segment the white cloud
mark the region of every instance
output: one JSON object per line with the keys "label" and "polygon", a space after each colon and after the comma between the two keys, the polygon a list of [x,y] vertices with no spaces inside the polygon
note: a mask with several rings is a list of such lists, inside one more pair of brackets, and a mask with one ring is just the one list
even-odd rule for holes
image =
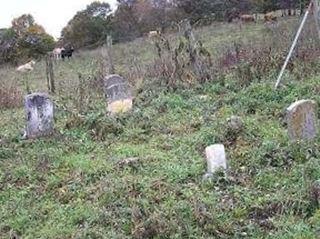
{"label": "white cloud", "polygon": [[[34,17],[36,22],[41,25],[45,28],[47,32],[55,37],[59,37],[62,29],[68,22],[76,13],[76,12],[84,9],[89,4],[95,0],[27,0],[0,0],[0,3],[5,1],[6,2],[1,4],[0,13],[0,28],[5,28],[10,26],[12,19],[26,13],[31,13]],[[114,8],[116,5],[116,0],[105,0],[102,2],[107,2]]]}

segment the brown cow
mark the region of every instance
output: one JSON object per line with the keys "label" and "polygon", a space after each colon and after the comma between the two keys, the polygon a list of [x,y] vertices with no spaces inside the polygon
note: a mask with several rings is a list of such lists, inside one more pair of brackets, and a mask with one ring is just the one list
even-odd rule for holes
{"label": "brown cow", "polygon": [[272,14],[274,13],[270,12],[264,15],[264,21],[267,22],[277,22],[277,17]]}
{"label": "brown cow", "polygon": [[252,15],[245,14],[240,16],[240,20],[243,22],[255,22],[255,17]]}

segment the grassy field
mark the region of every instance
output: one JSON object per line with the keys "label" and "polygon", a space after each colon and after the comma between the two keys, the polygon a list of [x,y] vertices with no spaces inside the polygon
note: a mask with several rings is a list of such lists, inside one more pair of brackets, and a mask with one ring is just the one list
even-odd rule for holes
{"label": "grassy field", "polygon": [[[113,117],[107,116],[104,95],[97,89],[98,50],[78,53],[71,61],[59,62],[55,65],[57,93],[52,97],[57,105],[54,137],[22,141],[20,133],[25,123],[23,107],[0,109],[0,238],[260,238],[303,239],[320,237],[320,218],[319,199],[312,190],[313,183],[320,179],[320,137],[312,142],[291,143],[286,133],[285,108],[298,99],[313,99],[320,105],[320,77],[316,75],[320,65],[318,60],[306,69],[303,62],[296,63],[302,67],[286,73],[284,84],[277,92],[273,88],[278,67],[259,78],[250,79],[250,84],[240,85],[238,76],[232,73],[225,73],[223,79],[171,90],[158,82],[162,80],[144,78],[155,55],[152,43],[147,39],[139,39],[131,43],[115,45],[114,52],[117,72],[129,79],[135,90],[134,108],[131,112]],[[235,24],[206,27],[197,31],[197,35],[212,52],[217,52],[235,41],[266,43],[271,36],[262,24],[245,25],[241,32]],[[2,84],[13,85],[21,92],[26,93],[26,84],[33,91],[46,91],[44,62],[39,62],[34,71],[25,75],[18,74],[10,67],[0,69],[0,80]],[[203,180],[206,167],[204,151],[205,147],[215,143],[223,143],[226,147],[229,168],[226,175],[218,174],[211,180]],[[227,119],[233,115],[240,116],[244,122],[244,129],[238,133],[227,129]],[[79,86],[78,72],[86,79],[86,93],[79,102],[78,90]],[[313,69],[315,74],[301,77],[307,69]]]}

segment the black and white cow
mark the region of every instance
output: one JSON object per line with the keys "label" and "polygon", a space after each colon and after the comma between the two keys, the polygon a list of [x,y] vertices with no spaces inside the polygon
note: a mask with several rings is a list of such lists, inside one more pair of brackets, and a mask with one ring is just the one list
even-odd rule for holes
{"label": "black and white cow", "polygon": [[61,57],[63,61],[65,58],[69,58],[67,59],[71,58],[74,51],[74,48],[72,47],[65,47],[67,48],[63,48],[61,51]]}

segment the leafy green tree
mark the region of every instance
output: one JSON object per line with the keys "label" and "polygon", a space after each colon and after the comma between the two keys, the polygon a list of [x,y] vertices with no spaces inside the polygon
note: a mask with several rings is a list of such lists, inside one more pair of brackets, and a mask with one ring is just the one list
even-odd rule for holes
{"label": "leafy green tree", "polygon": [[21,16],[12,20],[12,26],[7,29],[2,29],[0,32],[0,63],[5,63],[5,62],[17,64],[21,62],[24,62],[32,58],[39,58],[45,54],[53,49],[55,44],[53,37],[46,33],[43,27],[35,23],[33,16],[29,14],[25,14]]}
{"label": "leafy green tree", "polygon": [[197,1],[189,0],[175,0],[175,5],[176,3],[177,8],[181,8],[191,20],[191,22],[195,22],[205,17],[212,16],[213,20],[223,19],[224,13],[227,7],[226,6],[228,5],[228,1],[222,0],[201,0]]}
{"label": "leafy green tree", "polygon": [[113,35],[116,41],[127,41],[132,40],[142,35],[142,33],[139,26],[139,17],[135,10],[137,10],[136,5],[137,5],[139,1],[137,0],[118,0],[118,7],[114,14],[114,16],[112,20],[112,23]]}
{"label": "leafy green tree", "polygon": [[88,46],[93,46],[98,45],[105,41],[106,37],[111,31],[111,18],[109,15],[111,11],[110,5],[107,3],[98,2],[96,1],[87,6],[85,10],[79,12],[71,19],[66,27],[62,31],[62,39],[64,43],[69,43],[73,45],[78,48]]}
{"label": "leafy green tree", "polygon": [[26,30],[19,38],[18,41],[18,57],[27,58],[37,58],[41,56],[46,54],[47,52],[52,50],[54,48],[55,42],[52,36],[48,35],[43,28],[43,27],[37,24],[34,24],[29,27]]}
{"label": "leafy green tree", "polygon": [[11,25],[12,23],[12,28],[17,35],[20,36],[26,32],[28,28],[34,25],[35,23],[35,21],[32,15],[30,14],[24,14],[19,17],[12,20]]}

